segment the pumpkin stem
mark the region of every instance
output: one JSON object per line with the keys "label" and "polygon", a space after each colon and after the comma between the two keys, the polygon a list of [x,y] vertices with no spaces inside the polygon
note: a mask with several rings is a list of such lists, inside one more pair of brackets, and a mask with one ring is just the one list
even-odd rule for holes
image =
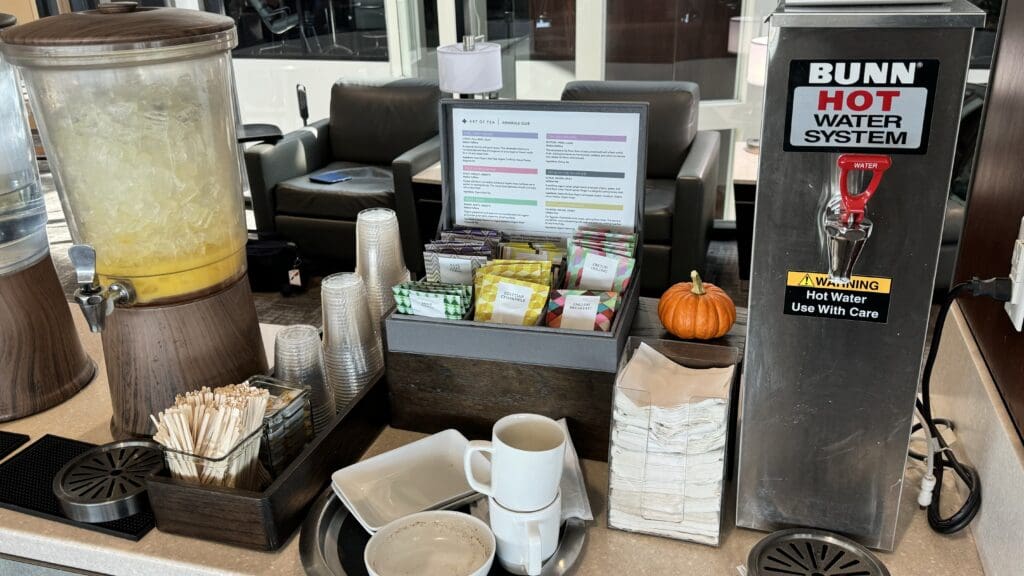
{"label": "pumpkin stem", "polygon": [[693,269],[690,274],[693,286],[692,285],[691,292],[697,295],[702,295],[706,294],[706,292],[702,281],[697,271]]}

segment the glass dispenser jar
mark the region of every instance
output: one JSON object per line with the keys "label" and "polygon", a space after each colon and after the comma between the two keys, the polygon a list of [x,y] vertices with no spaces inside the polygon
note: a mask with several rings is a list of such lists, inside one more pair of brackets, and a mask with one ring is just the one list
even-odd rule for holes
{"label": "glass dispenser jar", "polygon": [[[38,180],[33,147],[25,111],[21,88],[14,69],[0,53],[0,275],[12,274],[37,261],[48,249],[45,227],[46,221],[46,211]],[[0,14],[0,30],[15,24],[14,16]]]}
{"label": "glass dispenser jar", "polygon": [[237,43],[232,19],[195,10],[138,7],[135,2],[107,2],[97,10],[54,16],[6,30],[2,35],[4,56],[21,69],[75,244],[87,244],[95,250],[95,271],[101,284],[117,286],[120,305],[180,302],[215,291],[244,276],[246,232],[242,199],[243,178],[236,139],[236,107],[230,51]]}

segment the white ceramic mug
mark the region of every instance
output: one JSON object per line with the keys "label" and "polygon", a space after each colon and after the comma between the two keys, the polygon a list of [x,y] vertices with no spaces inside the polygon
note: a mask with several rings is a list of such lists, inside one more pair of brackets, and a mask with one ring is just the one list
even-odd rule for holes
{"label": "white ceramic mug", "polygon": [[[552,419],[537,414],[513,414],[498,420],[493,427],[492,441],[470,441],[464,454],[464,470],[469,484],[474,490],[493,498],[505,508],[515,511],[533,511],[548,507],[557,495],[561,478],[566,440],[562,427]],[[474,452],[488,452],[491,456],[491,483],[480,482],[474,475],[471,465]]]}
{"label": "white ceramic mug", "polygon": [[557,549],[561,518],[561,495],[556,493],[555,500],[547,507],[531,512],[518,512],[509,510],[501,505],[492,498],[488,499],[491,530],[497,543],[497,555],[499,562],[508,573],[535,576],[541,574],[542,565],[544,561],[552,556]]}

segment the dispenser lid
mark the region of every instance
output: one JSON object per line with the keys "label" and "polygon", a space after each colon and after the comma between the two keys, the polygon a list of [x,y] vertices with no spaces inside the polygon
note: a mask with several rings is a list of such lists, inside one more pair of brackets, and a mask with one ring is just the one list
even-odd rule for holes
{"label": "dispenser lid", "polygon": [[16,17],[13,15],[4,13],[0,13],[0,29],[3,29],[12,26],[16,24]]}
{"label": "dispenser lid", "polygon": [[104,51],[154,48],[202,42],[219,33],[234,29],[234,21],[229,17],[196,10],[172,8],[155,8],[139,7],[135,1],[116,1],[99,4],[99,9],[58,15],[37,20],[4,31],[0,36],[5,44],[46,47],[67,47],[102,46]]}
{"label": "dispenser lid", "polygon": [[821,3],[808,0],[801,3],[789,1],[780,4],[770,16],[771,26],[778,28],[971,28],[984,26],[986,13],[967,0],[951,0],[937,3],[924,0],[919,3],[900,4],[861,0],[852,5],[841,5],[837,3]]}

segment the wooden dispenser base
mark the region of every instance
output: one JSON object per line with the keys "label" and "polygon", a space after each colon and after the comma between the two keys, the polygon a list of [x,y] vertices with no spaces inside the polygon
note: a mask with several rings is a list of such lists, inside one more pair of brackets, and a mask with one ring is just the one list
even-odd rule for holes
{"label": "wooden dispenser base", "polygon": [[102,337],[113,410],[111,432],[116,439],[150,435],[155,432],[149,417],[172,405],[177,394],[207,386],[212,387],[241,382],[252,375],[267,372],[267,363],[255,308],[247,278],[244,276],[232,285],[214,294],[179,304],[118,308],[107,318]]}
{"label": "wooden dispenser base", "polygon": [[85,352],[80,341],[64,294],[49,252],[42,259],[24,270],[0,277],[0,421],[12,420],[36,413],[58,404],[71,397],[90,382],[95,373],[95,365]]}

